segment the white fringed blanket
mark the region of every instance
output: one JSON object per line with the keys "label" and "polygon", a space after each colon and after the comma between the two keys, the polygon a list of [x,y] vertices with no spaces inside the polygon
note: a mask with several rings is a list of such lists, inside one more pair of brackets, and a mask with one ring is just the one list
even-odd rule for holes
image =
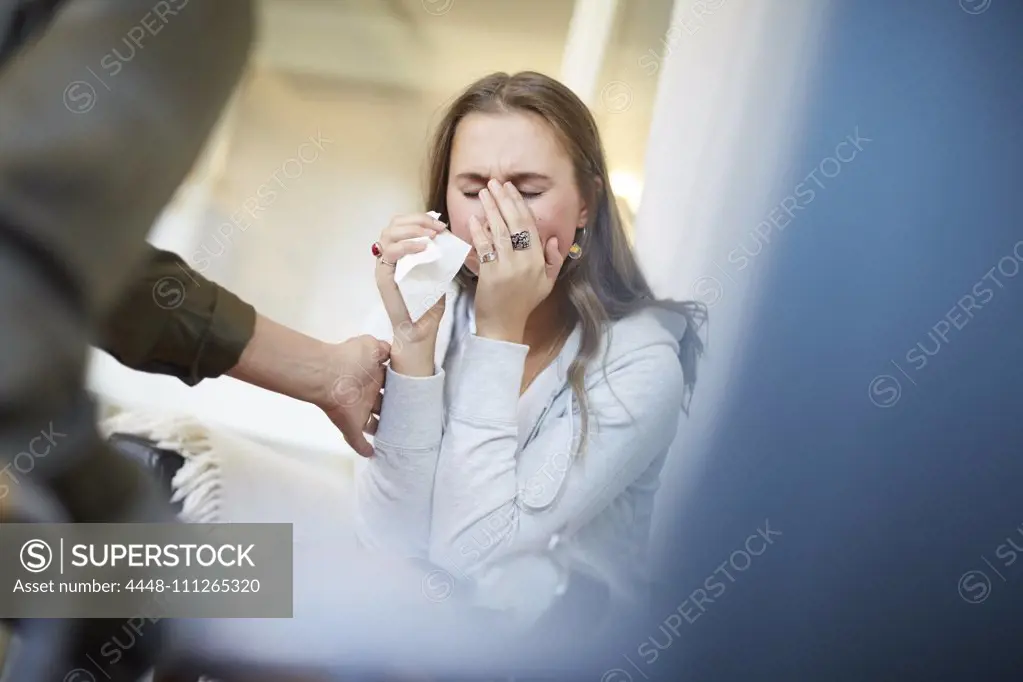
{"label": "white fringed blanket", "polygon": [[[313,581],[302,577],[305,566],[320,567],[331,564],[316,558],[327,549],[327,557],[356,547],[350,527],[352,496],[352,465],[340,452],[336,461],[329,464],[307,461],[281,453],[222,428],[211,426],[189,415],[175,415],[103,405],[99,426],[101,434],[107,437],[115,433],[131,434],[154,441],[158,447],[180,452],[186,461],[173,478],[173,502],[183,502],[180,520],[191,523],[272,522],[293,524],[294,556],[296,568],[296,618],[319,599],[333,581],[323,582],[322,569],[316,569]],[[304,621],[317,622],[323,618],[303,618],[294,621],[296,630],[301,634]],[[303,595],[307,583],[318,593]],[[234,640],[225,634],[223,639],[230,645]],[[216,682],[208,677],[199,682]],[[307,639],[307,635],[300,635],[297,640]]]}
{"label": "white fringed blanket", "polygon": [[339,451],[336,463],[310,462],[294,456],[282,454],[225,429],[209,425],[189,415],[170,415],[142,410],[105,407],[100,424],[100,432],[107,437],[115,433],[131,434],[153,440],[159,447],[180,452],[186,461],[173,479],[174,502],[183,502],[181,520],[192,523],[279,522],[294,524],[295,542],[351,541],[352,465]]}

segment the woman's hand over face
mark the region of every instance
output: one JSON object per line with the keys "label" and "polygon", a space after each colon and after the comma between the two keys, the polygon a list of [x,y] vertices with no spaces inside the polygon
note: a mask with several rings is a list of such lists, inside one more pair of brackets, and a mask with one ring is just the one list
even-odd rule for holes
{"label": "woman's hand over face", "polygon": [[390,224],[382,231],[379,241],[383,254],[378,260],[375,271],[377,286],[392,326],[394,336],[391,346],[391,367],[395,372],[411,376],[432,376],[434,372],[434,352],[439,324],[446,300],[442,294],[437,303],[421,318],[413,323],[395,279],[395,263],[403,256],[424,251],[427,247],[425,242],[411,240],[417,237],[434,237],[446,228],[445,224],[423,213],[394,216]]}
{"label": "woman's hand over face", "polygon": [[[556,236],[541,244],[534,216],[513,183],[501,184],[492,179],[479,195],[490,227],[488,232],[473,215],[468,222],[474,245],[480,256],[492,250],[498,255],[495,261],[480,262],[475,304],[477,335],[495,339],[521,343],[527,320],[530,314],[552,291],[563,262]],[[525,249],[513,249],[511,235],[523,232],[529,235],[530,247]]]}

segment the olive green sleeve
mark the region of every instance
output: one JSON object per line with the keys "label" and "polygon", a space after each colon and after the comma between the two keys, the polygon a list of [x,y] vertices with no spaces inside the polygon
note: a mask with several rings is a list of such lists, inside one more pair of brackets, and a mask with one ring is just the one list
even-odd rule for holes
{"label": "olive green sleeve", "polygon": [[175,254],[149,246],[145,265],[106,320],[101,330],[99,346],[123,364],[137,370],[174,376],[189,385],[195,385],[203,379],[220,376],[235,366],[254,332],[256,313],[252,306],[224,288],[202,276]]}

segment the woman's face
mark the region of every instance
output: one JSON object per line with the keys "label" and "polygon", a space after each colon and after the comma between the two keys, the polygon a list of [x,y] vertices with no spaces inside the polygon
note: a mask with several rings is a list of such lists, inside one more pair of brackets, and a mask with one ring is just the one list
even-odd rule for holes
{"label": "woman's face", "polygon": [[[485,212],[478,195],[491,178],[501,183],[511,182],[517,189],[534,215],[538,232],[543,244],[555,236],[562,256],[566,256],[575,238],[576,230],[586,224],[586,211],[575,180],[572,161],[560,144],[554,132],[542,117],[527,111],[495,114],[472,113],[464,117],[457,126],[452,146],[449,177],[446,196],[450,229],[462,240],[472,244],[468,218],[474,215],[486,226]],[[479,264],[476,252],[473,248],[464,262],[470,271],[478,275]]]}

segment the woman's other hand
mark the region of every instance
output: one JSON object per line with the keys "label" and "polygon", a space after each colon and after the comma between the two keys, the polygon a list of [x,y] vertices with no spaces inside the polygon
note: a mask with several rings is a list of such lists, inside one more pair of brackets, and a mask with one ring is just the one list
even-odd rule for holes
{"label": "woman's other hand", "polygon": [[[559,250],[556,236],[542,244],[533,215],[516,187],[511,182],[502,184],[492,179],[479,195],[489,226],[488,232],[473,215],[469,223],[474,245],[479,256],[491,250],[496,251],[497,259],[480,263],[475,303],[477,335],[521,344],[528,316],[552,291],[564,259]],[[511,235],[528,232],[530,243],[529,249],[513,249]]]}
{"label": "woman's other hand", "polygon": [[395,279],[395,265],[402,256],[423,251],[428,247],[425,242],[412,240],[418,237],[433,238],[446,228],[446,224],[423,213],[396,216],[382,232],[379,240],[382,254],[377,263],[375,273],[378,289],[392,326],[394,336],[391,348],[391,367],[395,372],[409,376],[431,376],[435,373],[434,360],[437,334],[445,303],[443,292],[438,292],[438,300],[423,317],[413,323]]}

